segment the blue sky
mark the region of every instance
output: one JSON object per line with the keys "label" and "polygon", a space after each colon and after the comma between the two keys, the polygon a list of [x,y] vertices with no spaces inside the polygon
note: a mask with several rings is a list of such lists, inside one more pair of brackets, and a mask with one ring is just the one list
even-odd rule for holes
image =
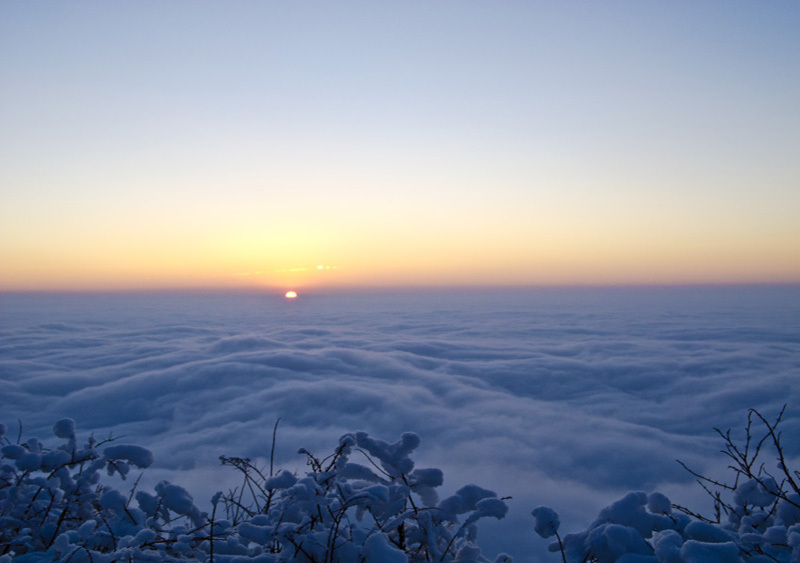
{"label": "blue sky", "polygon": [[[0,73],[3,77],[0,144],[3,289],[77,289],[198,286],[375,285],[732,282],[800,281],[800,229],[795,218],[800,201],[797,155],[800,144],[800,8],[796,3],[692,2],[527,3],[251,2],[77,2],[58,4],[4,3],[0,9]],[[319,265],[331,266],[322,276],[284,272],[312,271]]]}

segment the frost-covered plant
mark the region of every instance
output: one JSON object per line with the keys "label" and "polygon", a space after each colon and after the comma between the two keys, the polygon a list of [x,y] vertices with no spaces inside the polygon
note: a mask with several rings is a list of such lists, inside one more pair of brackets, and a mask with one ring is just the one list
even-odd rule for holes
{"label": "frost-covered plant", "polygon": [[135,493],[140,508],[131,506],[133,491],[127,495],[101,483],[101,474],[118,475],[124,480],[133,467],[146,468],[154,462],[152,452],[140,446],[116,443],[114,438],[98,441],[92,436],[79,446],[72,419],[61,419],[53,426],[53,433],[64,442],[54,449],[47,448],[36,438],[12,443],[6,436],[7,426],[0,424],[1,455],[0,478],[0,556],[11,556],[18,561],[105,561],[138,558],[144,553],[178,549],[180,531],[188,535],[184,543],[194,548],[202,541],[205,516],[194,506],[186,490],[166,482],[158,484],[154,496],[141,492]]}
{"label": "frost-covered plant", "polygon": [[[72,419],[58,420],[52,431],[64,443],[50,450],[35,438],[13,444],[0,424],[0,561],[60,561],[83,562],[200,560],[220,563],[242,561],[327,563],[344,562],[389,563],[412,561],[436,561],[458,563],[487,563],[476,543],[478,519],[486,517],[504,518],[508,507],[494,493],[471,484],[440,501],[436,490],[444,479],[439,469],[417,469],[409,456],[421,442],[416,434],[406,433],[395,443],[386,443],[361,432],[342,436],[334,453],[321,459],[302,449],[311,471],[301,477],[287,471],[260,470],[249,459],[222,457],[223,463],[237,468],[245,478],[241,488],[213,495],[211,515],[198,509],[186,490],[163,480],[152,493],[132,489],[127,496],[101,481],[101,472],[126,478],[132,466],[144,469],[154,463],[152,454],[143,447],[90,438],[79,447]],[[369,466],[350,460],[360,454]],[[503,554],[496,561],[511,560]]]}
{"label": "frost-covered plant", "polygon": [[[319,562],[385,562],[426,561],[479,562],[486,561],[476,544],[477,530],[476,522],[483,517],[504,518],[508,507],[495,493],[471,484],[440,501],[436,490],[443,482],[442,470],[416,468],[410,455],[421,442],[417,434],[405,433],[396,443],[388,443],[359,432],[343,435],[334,453],[322,460],[303,448],[298,452],[306,456],[310,471],[301,479],[286,471],[267,476],[246,459],[222,457],[222,461],[240,470],[244,480],[241,487],[217,498],[224,501],[228,526],[277,560]],[[367,465],[352,460],[358,455]],[[504,554],[497,561],[509,560]]]}
{"label": "frost-covered plant", "polygon": [[[712,519],[672,503],[661,493],[632,492],[604,509],[586,530],[561,537],[558,533],[559,521],[557,513],[548,507],[534,508],[535,531],[544,538],[556,536],[557,540],[549,545],[550,551],[560,552],[564,563],[596,562],[601,563],[735,563],[742,562],[765,563],[800,563],[800,472],[788,468],[780,433],[777,428],[785,412],[785,406],[772,424],[756,410],[749,411],[744,441],[737,445],[729,431],[725,432],[715,429],[725,442],[724,454],[730,459],[734,479],[731,484],[709,478],[687,468],[714,501],[715,515]],[[769,451],[777,458],[777,471],[769,469],[762,457]],[[764,429],[757,437],[755,423]]]}

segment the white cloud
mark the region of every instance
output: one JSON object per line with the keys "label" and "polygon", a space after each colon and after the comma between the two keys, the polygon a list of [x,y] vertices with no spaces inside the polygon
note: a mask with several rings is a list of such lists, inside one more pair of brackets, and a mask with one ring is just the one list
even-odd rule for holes
{"label": "white cloud", "polygon": [[[9,427],[20,417],[26,435],[45,437],[58,417],[74,417],[81,432],[116,433],[155,450],[154,477],[196,467],[178,480],[218,489],[220,454],[266,458],[274,420],[281,417],[277,460],[284,466],[303,469],[297,447],[325,452],[344,431],[363,430],[392,441],[403,431],[416,431],[423,439],[418,458],[421,466],[439,466],[445,471],[445,489],[473,482],[514,498],[508,519],[486,537],[490,549],[516,552],[518,562],[545,546],[532,533],[531,507],[548,503],[561,512],[566,524],[585,525],[598,508],[629,489],[666,489],[689,495],[691,479],[674,461],[678,457],[700,468],[716,466],[717,445],[711,427],[739,428],[748,407],[771,413],[786,401],[791,405],[786,429],[799,427],[800,340],[796,337],[797,288],[747,291],[709,290],[702,300],[694,293],[590,291],[455,295],[313,296],[286,309],[280,297],[228,296],[159,297],[1,296],[5,318],[0,339],[0,412]],[[794,299],[774,299],[781,290]]]}

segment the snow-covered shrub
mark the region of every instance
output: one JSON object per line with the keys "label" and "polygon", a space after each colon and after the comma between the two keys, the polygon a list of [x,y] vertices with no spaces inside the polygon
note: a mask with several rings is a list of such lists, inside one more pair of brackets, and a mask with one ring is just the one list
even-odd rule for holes
{"label": "snow-covered shrub", "polygon": [[[759,563],[800,563],[800,472],[788,469],[780,434],[777,429],[786,407],[772,424],[757,411],[750,410],[743,444],[736,444],[729,431],[725,432],[715,429],[725,442],[724,454],[730,458],[734,479],[731,485],[706,477],[688,469],[714,501],[715,515],[708,518],[681,506],[673,505],[661,493],[632,492],[602,510],[586,530],[561,537],[558,533],[559,521],[557,513],[548,507],[538,507],[533,511],[535,531],[543,538],[554,536],[558,539],[549,545],[550,551],[560,552],[564,563],[596,562],[601,563],[730,563],[748,562]],[[776,470],[770,470],[762,458],[768,452],[774,454],[778,461]],[[754,423],[763,426],[763,433],[756,437]]]}
{"label": "snow-covered shrub", "polygon": [[101,474],[117,475],[124,480],[133,466],[144,470],[154,462],[152,453],[141,446],[115,443],[114,438],[98,441],[92,436],[79,446],[72,419],[61,419],[53,426],[53,434],[64,441],[54,449],[47,448],[35,437],[23,443],[13,443],[7,438],[5,425],[0,425],[1,455],[0,464],[0,556],[12,555],[17,561],[104,561],[148,558],[144,554],[150,552],[158,561],[160,552],[166,553],[177,540],[173,536],[176,530],[185,529],[196,538],[188,543],[197,548],[206,517],[192,504],[191,499],[183,489],[165,482],[159,483],[155,496],[137,492],[138,508],[132,505],[131,496],[101,483]]}
{"label": "snow-covered shrub", "polygon": [[465,486],[449,497],[439,501],[436,489],[444,482],[441,470],[416,468],[410,455],[420,442],[417,434],[405,433],[396,443],[388,443],[360,432],[343,435],[335,452],[325,458],[318,458],[303,448],[298,452],[306,456],[310,471],[300,479],[286,471],[268,476],[243,458],[222,458],[224,463],[234,466],[242,473],[244,481],[238,489],[220,497],[225,504],[226,524],[230,523],[230,531],[250,540],[249,554],[269,553],[275,556],[275,561],[403,562],[407,561],[486,562],[476,544],[478,519],[486,517],[504,518],[508,507],[494,492],[472,485]]}
{"label": "snow-covered shrub", "polygon": [[[130,476],[132,468],[146,469],[153,463],[153,455],[143,447],[90,437],[80,446],[72,419],[62,419],[52,429],[61,444],[51,449],[36,438],[13,441],[6,436],[6,426],[0,425],[0,563],[46,561],[109,563],[116,561],[162,561],[348,563],[400,563],[424,561],[451,563],[488,563],[477,544],[477,522],[482,518],[504,518],[508,507],[494,492],[470,484],[441,500],[438,491],[444,480],[440,469],[417,468],[410,456],[421,442],[417,434],[407,433],[391,444],[361,432],[344,434],[332,454],[321,458],[301,448],[309,469],[303,474],[258,467],[248,459],[222,456],[222,463],[237,470],[244,480],[238,488],[211,497],[211,515],[198,509],[186,489],[162,480],[152,492],[136,491],[136,484],[125,494],[107,483]],[[549,550],[560,553],[564,563],[594,562],[601,563],[800,563],[800,472],[789,469],[778,429],[783,410],[772,424],[756,411],[750,412],[742,445],[720,430],[735,479],[729,484],[690,471],[714,500],[715,513],[711,518],[673,504],[661,493],[631,492],[602,510],[586,530],[561,536],[558,513],[541,505],[533,510],[535,532],[544,538],[556,537]],[[777,458],[777,471],[761,459],[770,453]],[[495,561],[511,561],[503,553]],[[756,426],[765,430],[757,437]]]}
{"label": "snow-covered shrub", "polygon": [[[387,563],[421,561],[464,563],[487,562],[477,545],[477,521],[483,517],[504,518],[508,507],[493,492],[470,484],[440,502],[436,488],[444,482],[441,470],[416,468],[410,456],[419,444],[419,436],[407,432],[396,443],[387,443],[360,432],[343,436],[333,454],[321,459],[302,449],[310,469],[303,477],[287,471],[260,470],[249,459],[222,457],[222,462],[239,470],[244,480],[240,488],[211,497],[212,513],[200,512],[185,488],[163,481],[150,493],[132,488],[126,495],[100,480],[102,472],[125,479],[133,467],[144,469],[153,463],[153,455],[143,447],[89,439],[79,447],[73,420],[66,419],[56,422],[52,432],[64,442],[50,450],[34,437],[23,443],[6,438],[6,426],[0,425],[1,454],[0,464],[0,561],[58,561],[83,562],[200,560],[220,563],[241,561],[330,563],[341,562]],[[511,560],[503,554],[496,561]]]}

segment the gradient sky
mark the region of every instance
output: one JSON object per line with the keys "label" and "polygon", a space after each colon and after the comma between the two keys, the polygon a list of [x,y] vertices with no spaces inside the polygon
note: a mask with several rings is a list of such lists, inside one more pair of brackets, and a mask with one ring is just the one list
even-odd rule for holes
{"label": "gradient sky", "polygon": [[7,0],[0,4],[0,290],[234,287],[761,282],[800,282],[800,2],[624,2],[244,2],[28,2]]}

